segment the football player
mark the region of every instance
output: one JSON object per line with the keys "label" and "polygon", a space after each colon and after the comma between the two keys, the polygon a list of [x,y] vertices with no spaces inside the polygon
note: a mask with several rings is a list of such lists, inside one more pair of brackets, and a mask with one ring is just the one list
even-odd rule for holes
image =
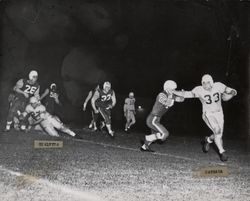
{"label": "football player", "polygon": [[[95,92],[95,91],[99,89],[99,85],[96,85],[98,86],[94,89],[89,91],[88,95],[85,100],[83,106],[83,111],[86,111],[86,108],[89,101],[93,96]],[[90,108],[92,108],[91,112],[92,118],[91,123],[89,125],[89,129],[93,129],[93,131],[97,131],[97,128],[96,123],[97,117],[95,117],[95,113],[92,107]]]}
{"label": "football player", "polygon": [[[212,77],[208,74],[204,74],[201,81],[201,86],[197,86],[191,91],[186,91],[182,92],[184,98],[199,98],[202,104],[202,118],[208,127],[212,130],[213,134],[209,136],[205,137],[205,141],[203,145],[203,150],[205,153],[209,151],[210,144],[214,142],[218,149],[221,161],[227,161],[228,158],[223,147],[223,143],[222,139],[224,126],[224,116],[222,107],[221,100],[228,101],[233,97],[237,95],[237,91],[227,86],[220,82],[214,82]],[[182,93],[176,92],[177,95],[181,95]]]}
{"label": "football player", "polygon": [[[13,118],[16,116],[18,116],[18,113],[22,113],[24,110],[28,102],[30,97],[36,95],[34,96],[39,96],[40,85],[37,83],[38,75],[37,71],[33,70],[29,72],[29,79],[22,79],[18,80],[16,84],[13,88],[13,89],[15,96],[9,108],[8,114],[7,117],[7,121],[5,129],[5,131],[9,131],[13,122]],[[25,130],[25,127],[21,127],[22,130]]]}
{"label": "football player", "polygon": [[114,132],[111,128],[111,109],[115,106],[116,102],[116,98],[115,93],[111,88],[111,83],[109,82],[104,82],[103,87],[101,90],[100,88],[96,90],[91,100],[91,103],[95,114],[96,114],[100,113],[104,121],[109,134],[112,137],[114,137]]}
{"label": "football player", "polygon": [[183,99],[185,98],[174,95],[173,92],[177,87],[176,81],[168,80],[164,83],[163,90],[163,91],[158,94],[156,98],[156,100],[150,114],[148,116],[146,121],[147,125],[151,130],[151,134],[145,136],[145,140],[143,145],[141,147],[141,151],[145,151],[154,152],[150,147],[151,144],[157,140],[165,141],[166,139],[169,135],[169,131],[160,123],[160,121],[162,117],[174,104],[174,102],[181,102],[185,100]]}
{"label": "football player", "polygon": [[24,112],[21,115],[21,119],[24,119],[30,116],[33,118],[33,125],[35,125],[39,124],[45,132],[51,136],[58,137],[59,137],[59,135],[57,131],[58,130],[78,139],[82,139],[82,137],[75,133],[64,125],[57,116],[53,116],[47,112],[45,106],[43,106],[37,98],[33,96],[32,98],[31,96],[29,103],[26,107]]}
{"label": "football player", "polygon": [[43,102],[46,108],[46,111],[53,115],[55,114],[55,104],[59,105],[61,104],[59,100],[59,96],[57,88],[57,85],[54,83],[53,83],[46,89],[45,89],[44,93],[41,95],[40,100],[41,102],[44,98],[44,100]]}
{"label": "football player", "polygon": [[129,93],[129,97],[125,99],[124,108],[123,106],[124,113],[125,119],[126,117],[125,131],[127,132],[130,128],[131,126],[135,124],[136,120],[135,119],[135,101],[134,94],[135,93],[131,92]]}

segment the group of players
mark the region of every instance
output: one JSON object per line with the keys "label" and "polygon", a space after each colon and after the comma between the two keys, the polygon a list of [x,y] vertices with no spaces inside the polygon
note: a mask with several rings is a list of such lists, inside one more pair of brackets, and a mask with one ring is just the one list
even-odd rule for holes
{"label": "group of players", "polygon": [[[214,82],[211,75],[205,74],[201,80],[201,85],[196,87],[190,91],[178,91],[176,82],[172,80],[167,80],[163,86],[163,91],[158,94],[156,98],[155,103],[146,121],[147,126],[151,129],[151,134],[145,136],[144,144],[140,147],[141,151],[146,151],[153,152],[149,145],[158,140],[165,141],[169,135],[168,131],[160,122],[162,117],[174,104],[174,102],[182,102],[187,98],[199,98],[202,104],[202,117],[207,126],[212,130],[212,135],[205,137],[203,148],[204,153],[209,151],[210,144],[214,142],[218,149],[221,161],[227,161],[228,159],[224,149],[222,140],[224,124],[224,119],[222,105],[222,101],[227,101],[237,95],[237,91],[227,86],[220,82]],[[40,87],[37,81],[38,77],[37,71],[31,71],[29,74],[29,79],[20,79],[13,88],[15,94],[11,101],[7,119],[5,131],[9,131],[15,117],[19,120],[21,130],[26,130],[32,126],[37,126],[52,136],[58,136],[58,130],[80,139],[83,137],[75,133],[63,124],[58,117],[51,114],[45,106],[41,103],[41,99],[48,95],[50,97],[54,99],[56,103],[59,103],[58,97],[53,89],[53,85],[42,94],[41,98],[39,95]],[[107,81],[100,87],[99,85],[89,93],[83,104],[83,110],[86,110],[87,103],[91,100],[92,116],[92,120],[89,127],[95,131],[97,130],[97,123],[101,116],[100,127],[106,127],[109,135],[114,138],[114,132],[111,126],[111,110],[116,104],[116,98],[115,93],[111,87],[111,83]],[[135,100],[134,93],[130,91],[128,98],[125,99],[123,110],[126,120],[125,129],[126,133],[135,122]]]}

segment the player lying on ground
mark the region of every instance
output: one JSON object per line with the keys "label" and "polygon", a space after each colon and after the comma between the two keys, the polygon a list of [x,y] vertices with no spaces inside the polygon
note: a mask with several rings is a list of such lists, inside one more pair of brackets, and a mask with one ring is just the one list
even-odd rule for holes
{"label": "player lying on ground", "polygon": [[175,101],[180,102],[184,101],[184,98],[182,98],[178,96],[173,94],[173,92],[177,87],[177,83],[171,80],[167,80],[164,84],[163,88],[164,90],[158,94],[155,103],[151,112],[148,116],[146,121],[147,125],[151,130],[151,134],[145,136],[145,140],[144,143],[141,148],[141,151],[148,151],[153,152],[153,151],[150,147],[151,144],[157,140],[165,141],[169,135],[169,133],[167,129],[160,123],[160,121],[163,115],[167,112],[169,108],[173,106]]}
{"label": "player lying on ground", "polygon": [[223,143],[222,139],[224,126],[224,117],[222,105],[220,100],[229,101],[232,97],[238,95],[236,90],[226,86],[220,82],[214,82],[212,77],[207,74],[202,77],[201,86],[196,86],[192,91],[178,92],[174,94],[181,95],[185,98],[199,98],[202,104],[202,118],[205,122],[208,127],[212,130],[213,134],[208,137],[205,137],[205,142],[203,146],[203,151],[208,152],[210,144],[214,142],[218,149],[221,161],[226,161],[229,159],[226,155],[225,150],[223,147]]}
{"label": "player lying on ground", "polygon": [[29,104],[27,105],[25,110],[21,115],[21,120],[22,118],[25,123],[30,114],[30,116],[33,118],[33,125],[35,125],[39,124],[45,132],[51,136],[58,137],[59,137],[59,135],[57,131],[58,130],[67,134],[71,136],[76,138],[81,139],[81,138],[82,137],[75,133],[64,125],[60,120],[58,117],[50,115],[46,110],[44,106],[40,103],[36,97],[31,97],[30,100]]}

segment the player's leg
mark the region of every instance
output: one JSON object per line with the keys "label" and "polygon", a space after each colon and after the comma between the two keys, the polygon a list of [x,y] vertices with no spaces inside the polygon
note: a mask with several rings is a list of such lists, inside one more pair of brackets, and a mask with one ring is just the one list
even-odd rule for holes
{"label": "player's leg", "polygon": [[109,135],[112,135],[110,136],[114,137],[114,132],[111,128],[111,111],[109,108],[108,110],[105,108],[100,107],[99,110],[100,113],[103,118],[106,125],[106,127],[108,131]]}
{"label": "player's leg", "polygon": [[135,116],[133,111],[128,112],[130,113],[130,115],[129,113],[130,121],[128,128],[130,129],[131,126],[135,124],[136,120],[135,121]]}
{"label": "player's leg", "polygon": [[[24,112],[27,104],[28,103],[28,99],[22,99],[24,100],[20,100],[20,104],[18,108],[17,115],[21,116],[19,115]],[[29,125],[28,119],[29,117],[29,115],[27,115],[26,118],[25,118],[20,121],[20,128],[22,131],[26,131],[26,129]]]}
{"label": "player's leg", "polygon": [[52,126],[60,131],[65,133],[73,137],[80,139],[82,139],[82,137],[77,134],[70,129],[62,123],[60,119],[56,116],[49,116],[48,119]]}
{"label": "player's leg", "polygon": [[20,105],[20,101],[16,99],[17,100],[14,100],[10,106],[8,111],[6,124],[5,131],[9,131],[13,122],[13,118],[16,116],[17,112],[19,109]]}
{"label": "player's leg", "polygon": [[45,127],[44,128],[45,132],[51,136],[55,137],[59,137],[59,135],[56,129],[52,126],[47,126]]}
{"label": "player's leg", "polygon": [[[204,113],[202,116],[202,118],[206,124],[210,129],[211,130],[213,131],[213,128],[207,116],[209,116]],[[210,144],[214,142],[214,131],[211,135],[206,137],[206,141]]]}
{"label": "player's leg", "polygon": [[223,138],[224,124],[224,116],[223,112],[219,112],[221,113],[216,114],[216,119],[218,123],[220,130],[220,134],[217,136],[215,137],[218,138],[219,144],[221,145],[222,149],[222,151],[220,151],[220,157],[221,161],[227,161],[228,159],[227,154],[226,156],[226,152],[223,145],[223,141],[222,136]]}
{"label": "player's leg", "polygon": [[[218,113],[209,114],[205,114],[204,117],[206,119],[205,121],[209,128],[213,131],[214,135],[214,142],[216,145],[219,151],[220,157],[225,151],[223,147],[222,138],[222,137],[224,122],[224,117],[222,112],[218,112]],[[207,142],[209,143],[209,141],[207,138]]]}
{"label": "player's leg", "polygon": [[59,135],[57,131],[54,127],[49,120],[45,119],[47,120],[45,120],[40,123],[42,128],[43,128],[45,132],[51,136],[55,137],[59,137]]}
{"label": "player's leg", "polygon": [[131,121],[129,113],[129,111],[127,111],[126,114],[125,119],[126,117],[125,131],[128,131],[130,122]]}
{"label": "player's leg", "polygon": [[157,140],[165,141],[168,136],[169,136],[169,132],[168,131],[164,126],[160,124],[160,118],[156,116],[152,115],[149,115],[146,122],[148,127],[151,128],[152,132],[152,134],[148,135],[145,136],[145,141],[141,148],[141,150],[148,150],[152,151],[149,148],[150,145]]}

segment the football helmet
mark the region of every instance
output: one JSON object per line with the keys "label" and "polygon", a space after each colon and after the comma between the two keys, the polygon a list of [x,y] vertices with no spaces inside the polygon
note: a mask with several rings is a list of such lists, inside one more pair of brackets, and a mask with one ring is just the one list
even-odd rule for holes
{"label": "football helmet", "polygon": [[38,97],[32,96],[29,101],[31,105],[32,104],[37,103],[39,102],[37,98]]}
{"label": "football helmet", "polygon": [[171,80],[167,80],[167,82],[166,80],[163,87],[164,91],[171,91],[176,89],[177,87],[177,85],[175,81]]}
{"label": "football helmet", "polygon": [[50,86],[51,91],[54,92],[56,91],[57,87],[58,86],[54,83],[53,82]]}
{"label": "football helmet", "polygon": [[38,76],[38,72],[34,70],[32,70],[31,72],[30,70],[29,76],[29,80],[34,81],[36,81]]}
{"label": "football helmet", "polygon": [[212,76],[208,74],[206,74],[202,76],[202,78],[201,83],[204,89],[209,90],[213,87],[214,82]]}
{"label": "football helmet", "polygon": [[132,92],[130,92],[129,95],[130,98],[133,98],[134,97],[134,93]]}
{"label": "football helmet", "polygon": [[107,81],[105,83],[104,81],[103,88],[107,93],[111,88],[111,83]]}

